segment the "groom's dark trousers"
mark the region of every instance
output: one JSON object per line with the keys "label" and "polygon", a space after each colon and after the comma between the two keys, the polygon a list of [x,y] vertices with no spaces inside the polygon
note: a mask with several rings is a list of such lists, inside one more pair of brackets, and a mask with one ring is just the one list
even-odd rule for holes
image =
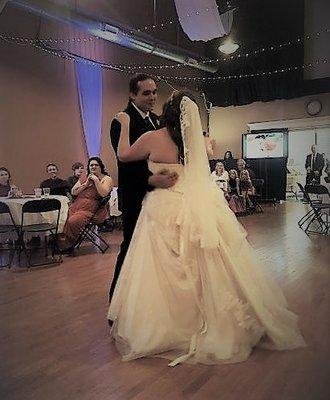
{"label": "groom's dark trousers", "polygon": [[[117,159],[118,173],[118,194],[119,208],[122,212],[123,226],[123,240],[121,244],[120,252],[117,258],[114,274],[110,288],[109,295],[109,300],[111,300],[121,269],[124,260],[129,246],[141,208],[143,199],[147,191],[153,190],[148,184],[148,179],[151,174],[145,160],[136,162],[123,163]],[[125,111],[130,117],[130,142],[131,146],[143,133],[152,130],[159,126],[158,118],[154,113],[149,114],[154,126],[150,122],[145,121],[133,105],[129,103]],[[117,152],[120,134],[120,123],[115,119],[111,122],[110,135],[111,142],[115,152]]]}

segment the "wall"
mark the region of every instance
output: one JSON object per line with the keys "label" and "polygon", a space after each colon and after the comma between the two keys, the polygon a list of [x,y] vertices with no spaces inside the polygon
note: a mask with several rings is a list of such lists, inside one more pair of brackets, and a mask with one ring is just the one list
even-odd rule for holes
{"label": "wall", "polygon": [[70,166],[75,160],[86,160],[86,150],[81,131],[81,120],[77,106],[78,102],[73,65],[60,59],[47,56],[34,49],[1,43],[0,50],[0,131],[1,135],[0,158],[0,164],[6,166],[11,170],[14,182],[24,190],[29,192],[45,178],[45,165],[50,162],[55,162],[60,166],[62,176],[67,176],[70,172]]}
{"label": "wall", "polygon": [[314,96],[310,96],[288,100],[278,100],[270,102],[256,102],[245,106],[231,107],[214,107],[211,112],[210,117],[210,136],[216,140],[215,158],[222,158],[225,150],[231,150],[236,158],[241,157],[241,138],[242,134],[247,132],[247,124],[253,122],[271,121],[304,118],[309,117],[304,108],[311,99],[317,98],[321,101],[323,106],[322,110],[318,116],[330,116],[330,93]]}

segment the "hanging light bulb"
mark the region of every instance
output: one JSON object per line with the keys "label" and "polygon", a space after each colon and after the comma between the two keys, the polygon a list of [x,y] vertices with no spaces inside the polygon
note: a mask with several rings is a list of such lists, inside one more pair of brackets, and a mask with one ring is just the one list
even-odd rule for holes
{"label": "hanging light bulb", "polygon": [[219,44],[218,50],[223,53],[227,55],[234,53],[239,47],[239,45],[231,40],[232,39],[227,39],[225,42],[220,45]]}

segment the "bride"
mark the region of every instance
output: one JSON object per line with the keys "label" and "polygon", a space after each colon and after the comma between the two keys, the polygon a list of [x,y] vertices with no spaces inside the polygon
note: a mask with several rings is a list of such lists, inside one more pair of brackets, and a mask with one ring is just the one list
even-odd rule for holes
{"label": "bride", "polygon": [[245,361],[255,346],[278,350],[292,349],[306,345],[297,326],[297,316],[288,310],[285,298],[277,284],[266,276],[253,250],[246,239],[246,234],[227,204],[226,200],[211,178],[198,108],[191,95],[186,92],[175,92],[164,106],[163,117],[164,128],[144,134],[131,147],[129,141],[129,116],[121,111],[116,117],[121,124],[121,131],[118,149],[118,158],[125,162],[148,159],[149,170],[154,173],[166,168],[178,174],[178,181],[173,187],[166,189],[156,189],[146,195],[128,252],[109,308],[108,317],[113,323],[111,334],[124,361],[147,356],[163,357],[171,360],[170,367],[182,362],[213,364]]}

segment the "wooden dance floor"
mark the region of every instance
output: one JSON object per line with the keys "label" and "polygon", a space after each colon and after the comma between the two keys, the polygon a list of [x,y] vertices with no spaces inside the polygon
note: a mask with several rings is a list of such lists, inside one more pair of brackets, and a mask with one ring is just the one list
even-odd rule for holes
{"label": "wooden dance floor", "polygon": [[62,265],[45,268],[34,268],[30,271],[16,268],[0,270],[0,316],[1,320],[0,339],[0,399],[5,400],[174,400],[184,399],[199,400],[205,399],[224,400],[323,400],[330,398],[329,389],[329,337],[330,318],[329,299],[329,238],[318,236],[309,238],[297,226],[297,221],[304,211],[305,206],[296,202],[275,206],[266,206],[263,214],[240,218],[249,233],[249,240],[264,263],[264,267],[278,280],[286,295],[291,309],[299,315],[301,328],[308,344],[308,348],[291,351],[277,352],[256,349],[245,363],[213,366],[197,365],[180,365],[174,368],[168,367],[166,360],[151,358],[122,363],[109,334],[109,328],[106,320],[108,287],[111,279],[121,237],[118,232],[106,234],[112,246],[106,255],[102,255],[87,243],[75,257],[65,257]]}

